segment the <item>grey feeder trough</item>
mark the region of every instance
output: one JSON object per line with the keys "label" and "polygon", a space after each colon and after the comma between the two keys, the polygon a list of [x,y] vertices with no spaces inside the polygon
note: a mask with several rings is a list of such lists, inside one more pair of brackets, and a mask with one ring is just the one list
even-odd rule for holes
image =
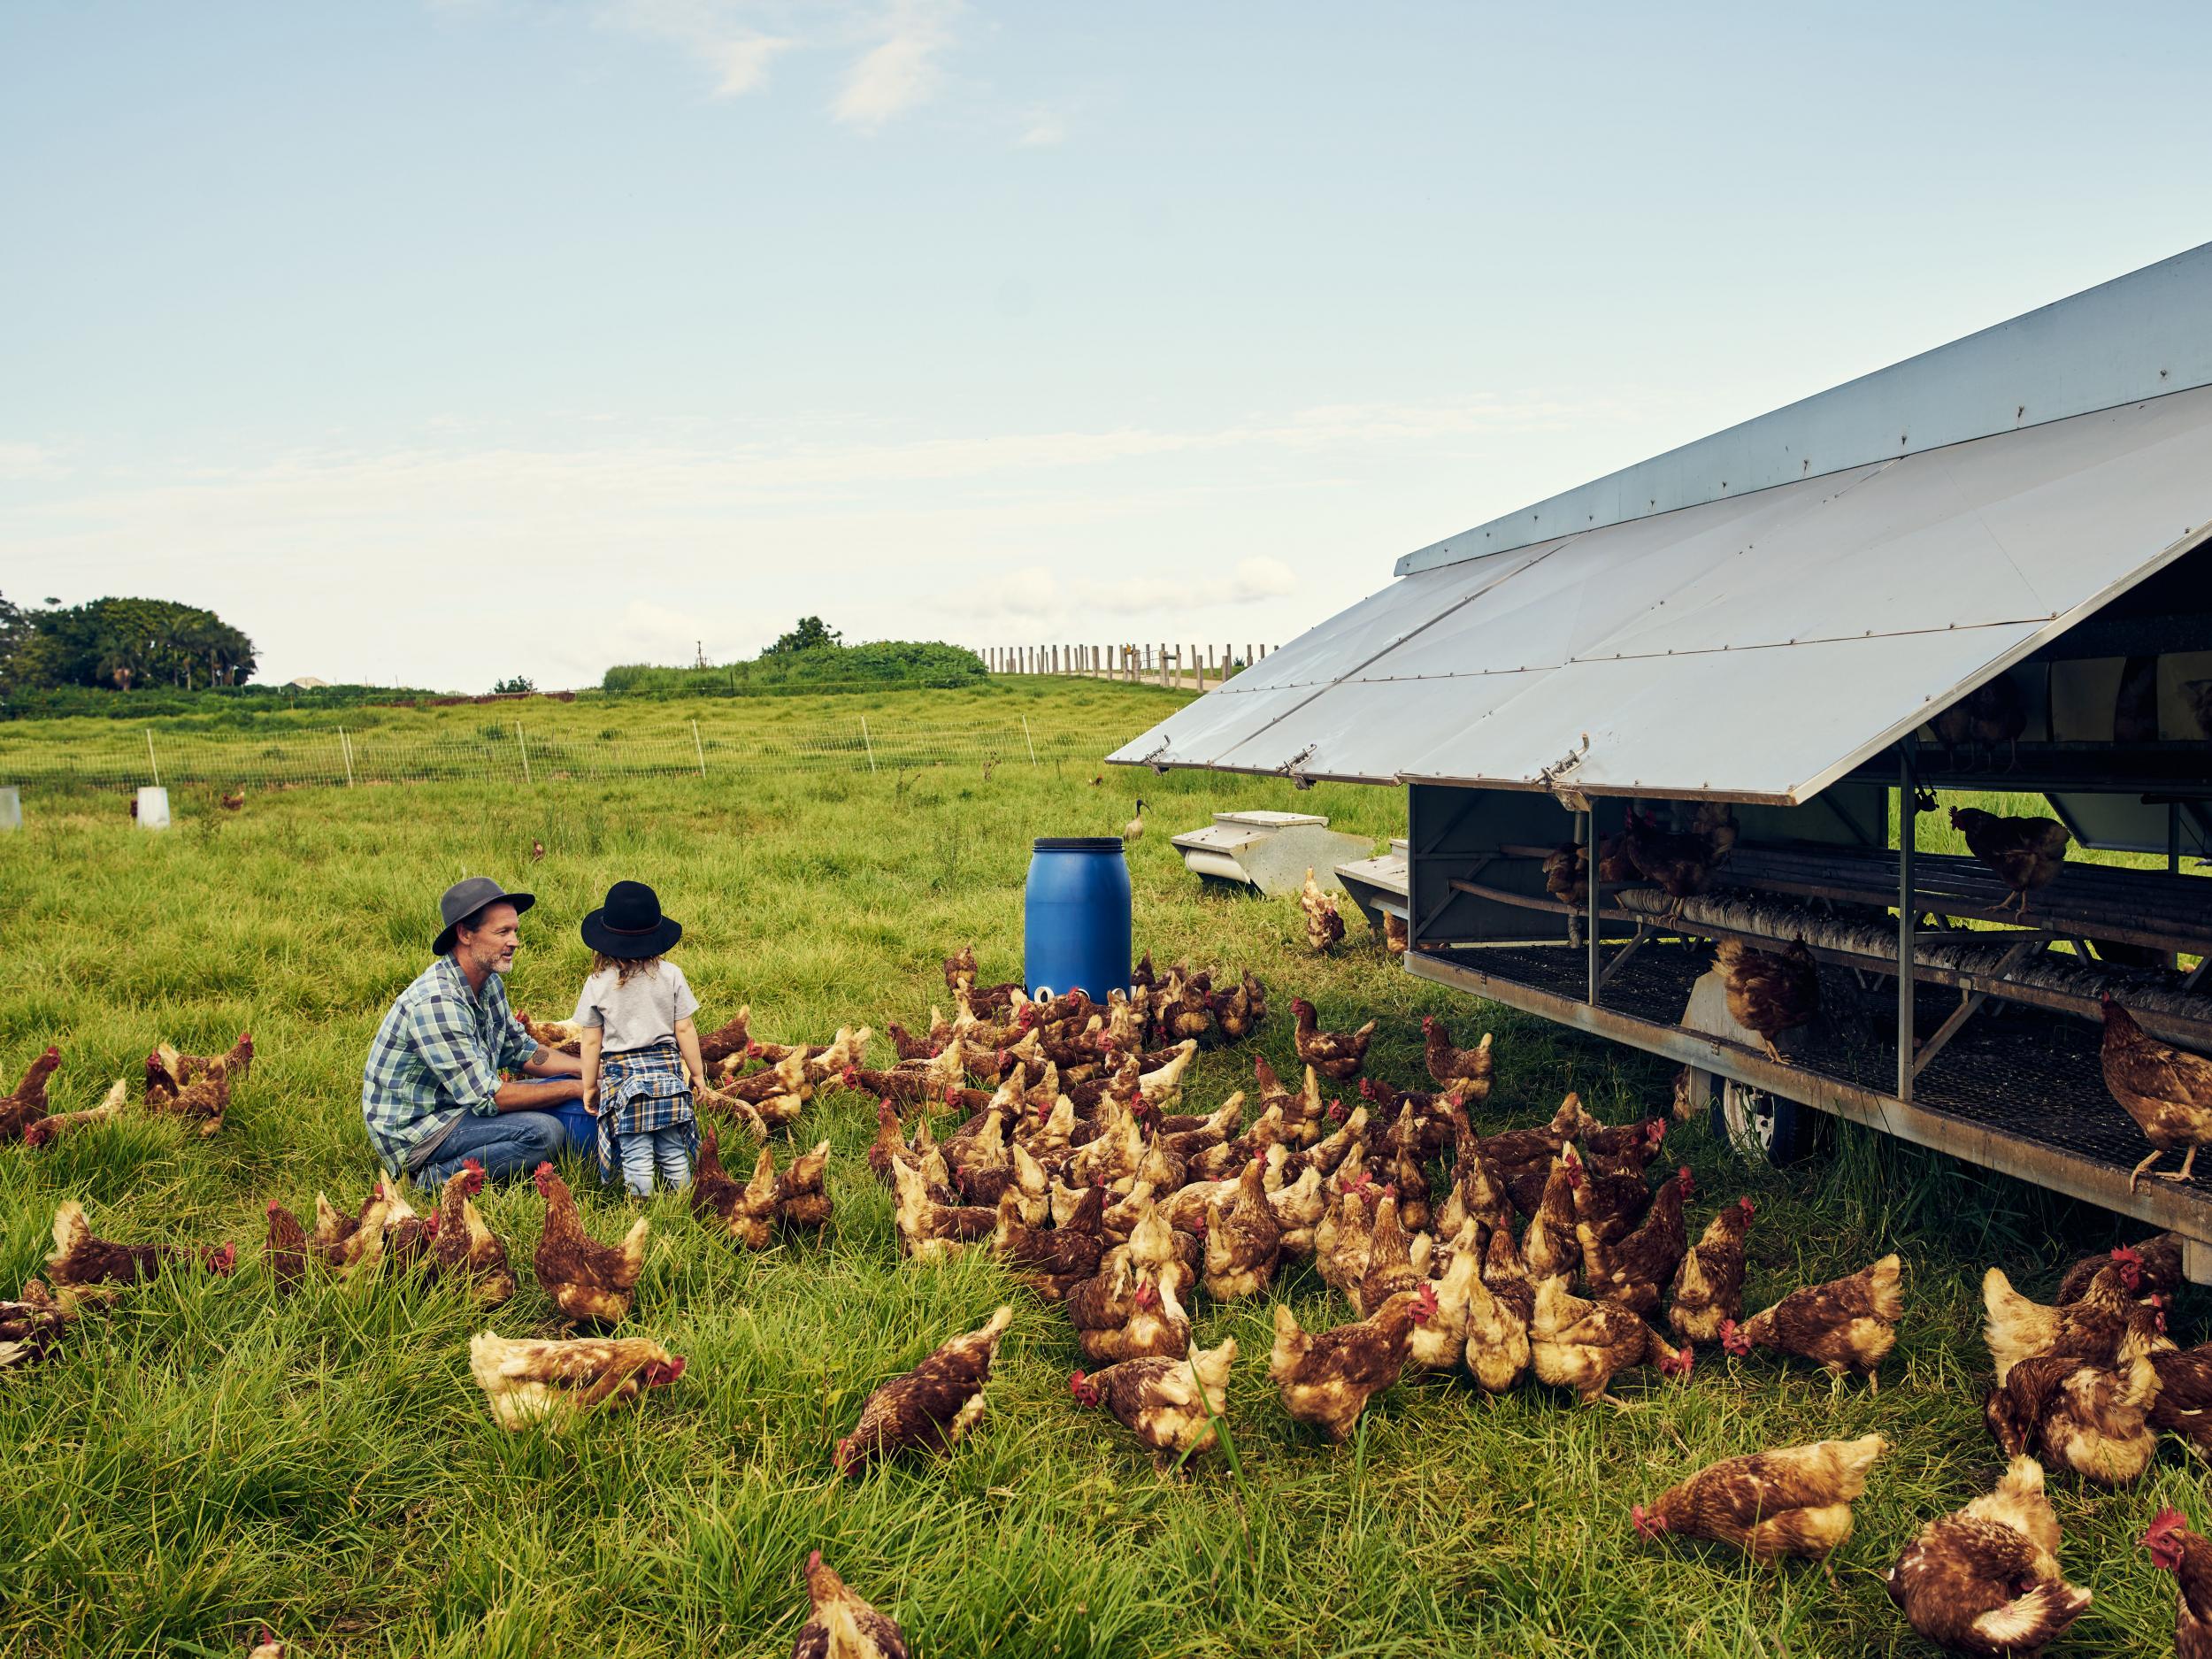
{"label": "grey feeder trough", "polygon": [[1204,878],[1258,888],[1261,893],[1271,896],[1299,892],[1310,867],[1324,888],[1339,888],[1335,870],[1339,862],[1364,856],[1372,850],[1372,838],[1331,831],[1325,816],[1266,810],[1216,813],[1210,826],[1173,837],[1171,844],[1182,853],[1187,867]]}
{"label": "grey feeder trough", "polygon": [[1402,922],[1408,921],[1408,843],[1405,838],[1393,838],[1388,853],[1339,864],[1334,872],[1339,883],[1366,917],[1371,927],[1381,932],[1386,913]]}

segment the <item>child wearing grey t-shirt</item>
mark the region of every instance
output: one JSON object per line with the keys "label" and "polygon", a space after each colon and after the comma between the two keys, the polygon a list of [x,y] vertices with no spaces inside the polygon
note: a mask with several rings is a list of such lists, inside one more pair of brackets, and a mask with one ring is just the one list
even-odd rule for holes
{"label": "child wearing grey t-shirt", "polygon": [[611,1182],[617,1167],[633,1197],[650,1196],[657,1175],[675,1191],[689,1186],[696,1132],[691,1094],[703,1084],[703,1067],[693,1017],[699,1006],[680,969],[663,955],[681,935],[681,925],[662,916],[656,894],[643,884],[625,881],[610,889],[605,905],[586,916],[580,930],[594,953],[593,971],[580,992],[574,1018],[580,1029],[585,1108],[596,1118],[602,1179]]}

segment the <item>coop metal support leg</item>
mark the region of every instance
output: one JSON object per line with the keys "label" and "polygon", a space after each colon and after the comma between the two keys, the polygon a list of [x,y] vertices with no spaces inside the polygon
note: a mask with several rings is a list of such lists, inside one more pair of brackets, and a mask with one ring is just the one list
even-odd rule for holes
{"label": "coop metal support leg", "polygon": [[1586,913],[1587,1001],[1594,1007],[1598,1004],[1603,981],[1601,971],[1600,862],[1598,845],[1596,800],[1592,798],[1583,816],[1585,854],[1587,874]]}
{"label": "coop metal support leg", "polygon": [[1898,979],[1896,1096],[1901,1101],[1911,1102],[1916,1071],[1915,1056],[1916,928],[1914,853],[1916,834],[1915,793],[1916,787],[1915,736],[1909,732],[1900,741],[1898,944]]}

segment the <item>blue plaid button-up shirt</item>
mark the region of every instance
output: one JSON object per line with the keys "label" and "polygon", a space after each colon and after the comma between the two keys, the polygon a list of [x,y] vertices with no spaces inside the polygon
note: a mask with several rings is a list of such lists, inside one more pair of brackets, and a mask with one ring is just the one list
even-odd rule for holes
{"label": "blue plaid button-up shirt", "polygon": [[443,1133],[464,1112],[494,1116],[500,1070],[522,1068],[540,1049],[512,1015],[500,974],[489,974],[480,993],[475,993],[450,955],[436,958],[396,1000],[375,1035],[365,1069],[362,1106],[369,1134],[380,1161],[395,1175],[404,1171],[413,1150]]}

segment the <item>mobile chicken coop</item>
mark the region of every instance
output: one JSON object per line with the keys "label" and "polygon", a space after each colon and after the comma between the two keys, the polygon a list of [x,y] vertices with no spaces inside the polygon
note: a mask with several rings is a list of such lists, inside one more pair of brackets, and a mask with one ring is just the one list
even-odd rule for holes
{"label": "mobile chicken coop", "polygon": [[[1785,1151],[1807,1106],[2180,1232],[2193,1278],[2212,1277],[2212,1186],[2128,1179],[2148,1144],[2101,1083],[2099,999],[2109,991],[2166,1041],[2212,1051],[2212,882],[2191,869],[2212,841],[2212,243],[1500,518],[1400,559],[1394,580],[1117,751],[1115,762],[1404,786],[1409,796],[1402,892],[1371,871],[1356,895],[1409,924],[1408,972],[1668,1057],[1720,1086],[1724,1120]],[[2072,859],[2019,918],[2003,883],[1973,858],[1917,850],[1914,806],[1939,789],[2008,793],[2013,812],[2056,814],[2083,847],[2149,854],[2128,867]],[[1542,860],[1561,844],[1601,840],[1632,809],[1681,825],[1705,802],[1730,805],[1738,837],[1705,894],[1677,902],[1643,881],[1604,882],[1597,857],[1568,898],[1548,892]],[[1734,1024],[1706,970],[1709,942],[1730,937],[1776,949],[1801,936],[1820,963],[1822,1016],[1781,1061]],[[1976,729],[1946,711],[1996,713]]]}

